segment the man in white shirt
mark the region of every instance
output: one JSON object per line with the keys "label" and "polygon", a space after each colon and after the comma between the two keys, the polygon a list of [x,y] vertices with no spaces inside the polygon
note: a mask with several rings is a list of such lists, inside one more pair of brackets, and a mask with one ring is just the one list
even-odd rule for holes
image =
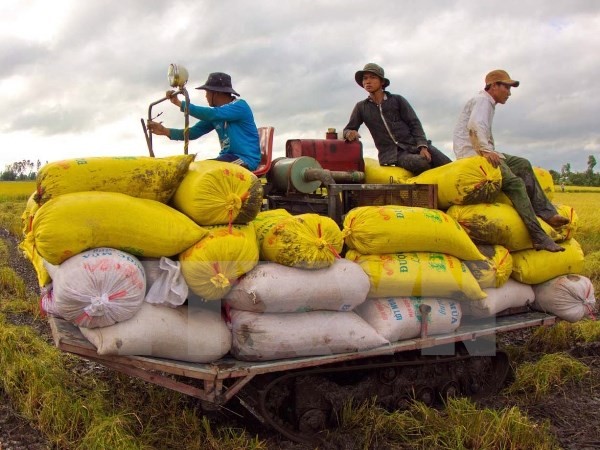
{"label": "man in white shirt", "polygon": [[547,198],[536,177],[529,161],[523,158],[501,153],[496,150],[492,133],[492,125],[496,103],[505,104],[511,94],[511,87],[519,87],[519,81],[512,80],[505,70],[494,70],[485,76],[485,89],[468,101],[460,115],[453,135],[453,148],[457,159],[478,155],[482,155],[495,167],[500,167],[502,176],[502,190],[510,199],[528,229],[535,249],[555,252],[564,251],[564,248],[555,243],[543,230],[537,221],[537,215],[554,228],[569,224],[569,219],[558,214],[556,209]]}

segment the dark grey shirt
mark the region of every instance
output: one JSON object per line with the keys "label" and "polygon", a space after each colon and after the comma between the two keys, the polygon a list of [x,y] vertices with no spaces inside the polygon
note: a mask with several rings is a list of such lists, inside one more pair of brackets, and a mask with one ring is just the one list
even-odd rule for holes
{"label": "dark grey shirt", "polygon": [[[380,164],[396,164],[398,159],[398,151],[405,151],[411,153],[419,153],[419,146],[429,146],[420,121],[412,107],[404,97],[386,91],[382,104],[379,106],[369,98],[359,102],[355,105],[348,123],[344,129],[343,136],[350,130],[358,131],[359,127],[364,123],[370,132],[378,152],[378,157]],[[382,118],[382,113],[394,138],[390,137]]]}

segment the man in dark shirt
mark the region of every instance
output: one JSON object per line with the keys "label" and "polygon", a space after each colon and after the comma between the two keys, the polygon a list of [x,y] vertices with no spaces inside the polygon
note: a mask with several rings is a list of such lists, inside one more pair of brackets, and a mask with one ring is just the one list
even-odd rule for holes
{"label": "man in dark shirt", "polygon": [[359,127],[364,123],[370,132],[378,152],[379,163],[383,166],[399,166],[417,175],[429,169],[449,163],[451,160],[428,141],[416,113],[405,98],[399,95],[392,94],[384,90],[391,82],[384,76],[384,70],[376,64],[368,62],[363,69],[356,72],[355,77],[356,82],[368,92],[369,97],[355,105],[348,123],[344,129],[343,136],[348,142],[360,138],[358,131]]}

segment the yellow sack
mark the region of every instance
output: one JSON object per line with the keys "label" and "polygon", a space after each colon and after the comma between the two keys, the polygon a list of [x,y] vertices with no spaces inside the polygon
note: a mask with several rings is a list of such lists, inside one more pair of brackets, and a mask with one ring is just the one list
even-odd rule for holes
{"label": "yellow sack", "polygon": [[33,246],[33,239],[26,237],[33,233],[29,232],[24,240],[19,243],[19,248],[23,253],[27,259],[31,262],[35,270],[38,281],[39,287],[44,287],[52,281],[51,277],[43,263],[43,259],[41,256]]}
{"label": "yellow sack", "polygon": [[511,277],[525,284],[539,284],[545,282],[561,275],[574,274],[581,274],[584,264],[584,256],[582,248],[575,239],[571,239],[560,244],[565,248],[565,252],[553,252],[529,250],[525,250],[513,253],[513,271]]}
{"label": "yellow sack", "polygon": [[405,182],[415,184],[438,184],[438,208],[445,209],[452,205],[486,203],[494,202],[497,195],[501,190],[502,177],[499,168],[494,168],[483,156],[475,156],[467,158],[463,158],[433,169],[428,170],[415,177],[410,178]]}
{"label": "yellow sack", "polygon": [[280,208],[277,209],[269,210],[259,212],[256,217],[252,222],[255,228],[259,250],[262,245],[262,242],[267,232],[281,220],[293,216],[287,210]]}
{"label": "yellow sack", "polygon": [[532,168],[535,176],[540,185],[548,199],[552,200],[554,196],[555,189],[554,185],[554,181],[550,172],[544,168],[533,166]]}
{"label": "yellow sack", "polygon": [[263,198],[263,189],[260,180],[250,171],[236,164],[213,160],[205,160],[190,164],[190,168],[173,197],[173,206],[191,218],[197,223],[203,225],[217,225],[234,223],[241,224],[246,224],[253,220],[261,209]]}
{"label": "yellow sack", "polygon": [[512,272],[512,256],[509,251],[505,247],[498,245],[479,245],[478,248],[486,257],[486,261],[465,261],[465,263],[479,284],[482,289],[491,288],[498,288],[505,284],[510,277]]}
{"label": "yellow sack", "polygon": [[[513,207],[503,203],[495,203],[491,204],[465,205],[454,205],[447,210],[447,214],[455,219],[466,231],[473,241],[483,244],[496,245],[501,245],[512,251],[518,251],[526,249],[532,249],[533,245],[527,229],[521,218]],[[560,234],[542,220],[538,219],[540,226],[555,242],[562,239]]]}
{"label": "yellow sack", "polygon": [[169,201],[182,180],[190,164],[194,159],[195,155],[179,155],[162,158],[144,157],[93,157],[58,161],[47,164],[40,169],[37,178],[37,203],[42,204],[51,199],[63,194],[76,192],[91,191],[118,192],[135,197],[159,201],[165,204]]}
{"label": "yellow sack", "polygon": [[557,229],[557,231],[561,236],[561,240],[566,240],[572,238],[577,230],[579,225],[579,220],[578,216],[573,207],[565,205],[555,205],[558,213],[559,214],[569,219],[570,223],[564,226]]}
{"label": "yellow sack", "polygon": [[258,262],[259,254],[254,227],[250,225],[236,225],[231,227],[225,226],[211,227],[208,235],[179,255],[182,273],[189,287],[193,292],[206,300],[218,300],[225,296],[231,289],[237,279],[254,268]]}
{"label": "yellow sack", "polygon": [[345,216],[343,231],[345,241],[349,248],[357,250],[360,254],[380,254],[418,251],[443,253],[451,255],[463,260],[485,260],[485,256],[480,253],[476,246],[456,220],[439,210],[417,207],[411,207],[391,205],[387,206],[369,206],[354,208]]}
{"label": "yellow sack", "polygon": [[381,166],[377,159],[369,158],[364,158],[365,166],[365,183],[372,184],[404,184],[408,178],[414,177],[413,176],[412,172],[400,167],[390,166]]}
{"label": "yellow sack", "polygon": [[42,205],[34,217],[31,238],[42,257],[52,264],[57,265],[72,256],[86,250],[101,247],[115,248],[137,256],[152,257],[173,256],[194,244],[207,234],[207,230],[203,229],[183,214],[172,208],[157,201],[132,197],[121,193],[92,191],[72,193],[58,196]]}
{"label": "yellow sack", "polygon": [[308,269],[318,269],[331,266],[343,248],[343,240],[342,233],[335,221],[329,217],[308,213],[282,218],[265,232],[260,249],[261,259],[278,263],[287,266]]}
{"label": "yellow sack", "polygon": [[440,297],[457,300],[484,299],[486,295],[465,264],[453,256],[440,253],[422,252],[415,252],[375,255],[363,255],[353,250],[349,250],[346,254],[346,258],[358,263],[369,277],[371,285],[368,297],[388,297],[409,296]]}
{"label": "yellow sack", "polygon": [[37,195],[37,192],[33,192],[28,199],[25,209],[21,216],[22,228],[23,232],[23,236],[26,236],[31,230],[33,219],[39,207],[35,199]]}

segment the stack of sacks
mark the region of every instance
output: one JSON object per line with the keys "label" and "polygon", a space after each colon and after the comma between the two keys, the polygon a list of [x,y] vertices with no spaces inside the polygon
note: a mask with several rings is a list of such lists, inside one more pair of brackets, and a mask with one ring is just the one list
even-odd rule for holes
{"label": "stack of sacks", "polygon": [[[461,314],[459,300],[475,300],[484,298],[485,294],[464,261],[485,261],[486,257],[481,253],[456,221],[441,211],[427,208],[396,206],[368,206],[355,208],[348,213],[345,219],[343,232],[348,249],[346,258],[359,263],[370,279],[369,299],[360,308],[359,314],[380,331],[382,321],[390,321],[392,328],[397,329],[386,336],[414,337],[419,334],[421,315],[416,312],[420,303],[428,303],[432,308],[428,323],[430,332],[439,333],[452,332],[459,326]],[[397,311],[398,305],[409,305],[405,311]]]}
{"label": "stack of sacks", "polygon": [[366,299],[369,288],[369,279],[358,264],[342,259],[337,259],[328,267],[310,270],[268,262],[259,265],[245,276],[240,281],[225,297],[225,305],[229,312],[233,338],[232,353],[238,359],[254,361],[361,351],[387,344],[388,340],[381,336],[352,310]]}
{"label": "stack of sacks", "polygon": [[209,230],[208,235],[180,253],[179,258],[184,279],[195,294],[206,300],[220,300],[243,274],[251,270],[258,263],[259,251],[254,226],[252,222],[260,210],[263,198],[262,186],[259,180],[253,173],[238,165],[214,160],[206,160],[191,164],[190,169],[174,194],[172,202],[176,209],[183,212],[195,222]]}
{"label": "stack of sacks", "polygon": [[[149,226],[154,225],[169,201],[194,159],[194,155],[183,155],[163,158],[137,157],[97,157],[58,161],[46,165],[38,172],[36,192],[30,197],[23,215],[24,231],[25,236],[19,247],[33,264],[41,287],[50,283],[51,279],[44,266],[43,259],[55,264],[84,250],[103,246],[119,248],[143,256],[152,242],[147,242],[140,249],[115,237],[106,238],[110,231],[97,228],[106,226],[115,215],[134,216],[128,220],[134,225],[136,221],[145,221],[144,213],[150,213]],[[127,207],[122,206],[131,198],[147,200],[133,205],[134,211],[129,212]],[[113,193],[120,209],[113,213],[111,205]],[[80,210],[89,194],[92,205]],[[95,207],[102,208],[89,218],[85,216]],[[49,260],[43,251],[53,252],[54,260]],[[147,231],[142,230],[145,238],[155,240]],[[44,216],[43,220],[35,220],[38,212]],[[144,227],[138,223],[133,234]],[[60,215],[53,212],[54,207],[60,209]],[[167,220],[179,221],[166,214]],[[143,212],[140,218],[135,216],[136,212]],[[107,194],[100,198],[92,194]],[[71,229],[72,221],[78,222]],[[162,206],[150,206],[160,202]],[[86,235],[80,238],[79,231]],[[156,241],[163,239],[159,234]],[[66,195],[69,200],[60,199]],[[116,218],[122,221],[123,217]]]}
{"label": "stack of sacks", "polygon": [[313,214],[290,215],[286,210],[277,209],[259,213],[254,221],[262,263],[244,276],[224,297],[233,334],[232,353],[236,358],[246,360],[268,360],[293,357],[323,355],[364,350],[389,343],[352,311],[365,300],[369,289],[369,279],[359,265],[338,257],[343,247],[343,237],[338,225],[330,218]]}
{"label": "stack of sacks", "polygon": [[[209,235],[214,236],[219,232],[202,227],[182,212],[168,205],[181,183],[194,156],[185,155],[168,158],[94,158],[53,164],[41,171],[35,198],[43,202],[38,209],[28,208],[24,214],[25,224],[30,222],[23,246],[37,251],[54,279],[43,301],[44,309],[76,324],[97,348],[100,354],[143,354],[199,362],[217,359],[229,351],[232,339],[221,313],[190,313],[184,303],[188,296],[188,287],[181,275],[182,269],[178,257]],[[91,264],[89,252],[102,254],[119,252],[121,258],[137,262],[137,272],[122,263],[110,270],[109,262]],[[144,283],[134,283],[137,288],[135,302],[114,279],[118,275],[130,284],[139,278],[140,271]],[[145,282],[145,268],[135,257],[143,258],[145,264],[153,261],[157,263],[152,269],[154,276],[150,283]],[[115,272],[111,279],[115,292],[108,290],[109,282],[100,283],[96,278]],[[197,345],[200,341],[213,342],[221,342],[216,350]],[[257,256],[256,240],[253,233],[248,239]],[[180,346],[186,342],[196,348],[184,349]],[[78,274],[72,266],[81,264]],[[187,334],[187,341],[179,338]]]}
{"label": "stack of sacks", "polygon": [[[554,313],[561,317],[561,311],[565,309],[558,306],[555,310],[546,303],[542,309],[535,301],[535,286],[564,275],[580,273],[583,268],[584,256],[580,246],[573,236],[577,228],[578,217],[572,207],[564,205],[557,206],[558,213],[570,219],[570,224],[555,230],[542,220],[538,219],[541,226],[548,235],[566,249],[564,252],[555,253],[533,250],[533,245],[526,227],[509,199],[502,192],[498,197],[496,203],[483,203],[471,205],[452,205],[446,210],[447,214],[457,220],[475,243],[502,247],[511,254],[512,266],[510,274],[512,279],[510,283],[500,277],[496,286],[487,286],[480,283],[487,295],[485,299],[470,303],[464,310],[465,314],[481,317],[489,317],[509,308],[526,306]],[[535,173],[542,185],[545,178],[543,169],[536,168]],[[477,269],[476,265],[470,264],[470,269],[475,273]],[[581,304],[581,300],[573,299],[574,303]]]}

